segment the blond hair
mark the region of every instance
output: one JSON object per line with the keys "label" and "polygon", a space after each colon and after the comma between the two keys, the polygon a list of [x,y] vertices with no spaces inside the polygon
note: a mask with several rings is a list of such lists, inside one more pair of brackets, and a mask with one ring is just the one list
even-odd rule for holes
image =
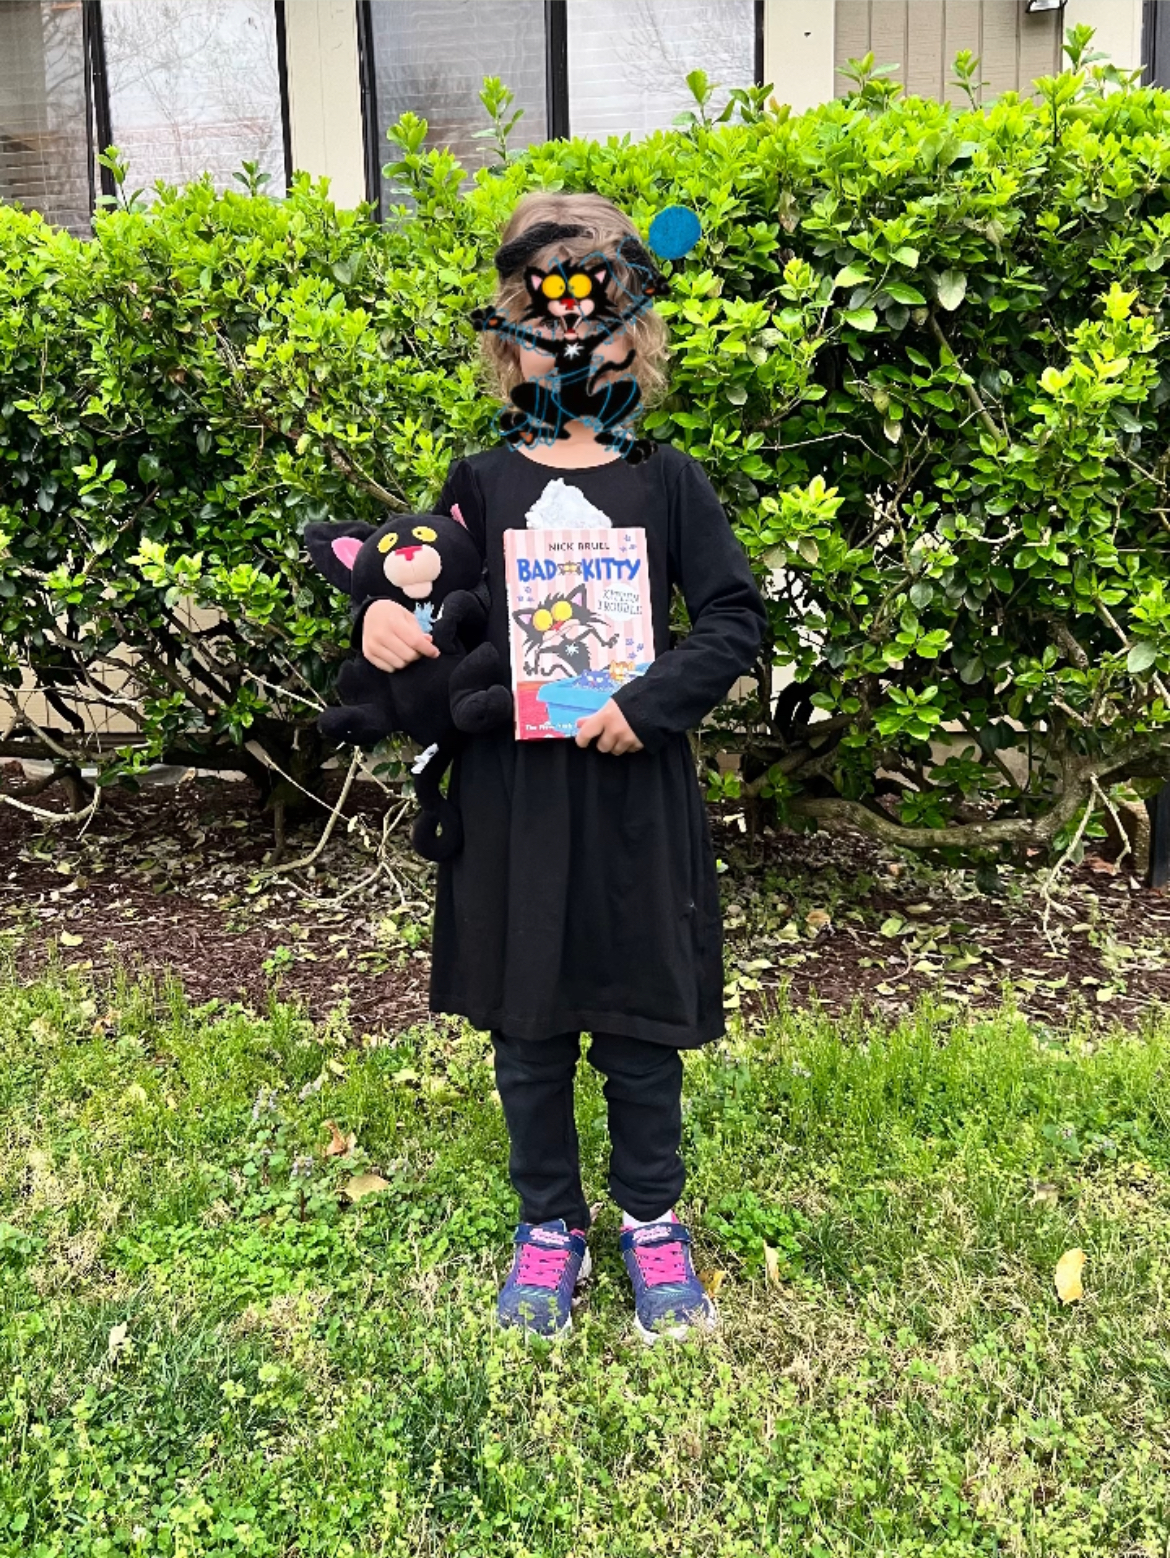
{"label": "blond hair", "polygon": [[[501,245],[509,243],[531,227],[548,222],[582,228],[581,236],[558,240],[534,258],[558,256],[576,263],[599,251],[609,257],[617,287],[637,293],[641,288],[630,265],[617,251],[622,239],[640,237],[631,219],[605,197],[592,193],[563,193],[536,191],[521,198],[501,235]],[[652,403],[667,387],[668,332],[664,320],[650,308],[643,309],[625,327],[636,356],[630,368],[640,387],[644,403]],[[480,341],[493,391],[503,400],[521,379],[517,346],[495,332],[484,332]],[[531,301],[523,272],[498,280],[494,302],[501,312],[519,322]]]}

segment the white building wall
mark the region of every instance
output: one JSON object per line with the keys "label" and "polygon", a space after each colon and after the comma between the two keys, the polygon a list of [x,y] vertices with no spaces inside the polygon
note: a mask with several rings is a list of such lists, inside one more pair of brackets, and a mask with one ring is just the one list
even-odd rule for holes
{"label": "white building wall", "polygon": [[339,207],[350,208],[366,198],[366,187],[357,26],[357,7],[353,0],[286,0],[286,33],[290,124],[293,168],[331,179],[331,195]]}

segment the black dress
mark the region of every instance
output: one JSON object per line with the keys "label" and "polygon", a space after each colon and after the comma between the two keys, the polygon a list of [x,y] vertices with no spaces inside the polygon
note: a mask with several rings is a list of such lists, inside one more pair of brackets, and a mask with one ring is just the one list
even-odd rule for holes
{"label": "black dress", "polygon": [[[747,561],[702,467],[675,448],[661,444],[646,463],[559,470],[503,446],[453,463],[436,508],[449,514],[454,503],[483,551],[491,600],[488,635],[508,664],[502,534],[518,527],[551,482],[574,488],[614,524],[646,529],[657,659],[646,674],[618,691],[615,698],[645,750],[617,757],[564,740],[516,741],[509,731],[470,741],[452,769],[451,794],[461,807],[466,842],[459,856],[439,868],[429,1006],[515,1038],[537,1039],[575,1030],[625,1035],[680,1048],[698,1047],[724,1032],[721,919],[713,848],[686,730],[696,726],[754,661],[765,613]],[[682,590],[693,628],[677,648],[670,647],[669,606],[673,586]]]}

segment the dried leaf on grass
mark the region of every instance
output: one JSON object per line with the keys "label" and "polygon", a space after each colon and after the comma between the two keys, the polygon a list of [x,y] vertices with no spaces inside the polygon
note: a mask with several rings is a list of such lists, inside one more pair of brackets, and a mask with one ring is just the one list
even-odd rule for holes
{"label": "dried leaf on grass", "polygon": [[331,1139],[324,1149],[324,1156],[342,1156],[353,1152],[356,1145],[356,1133],[352,1132],[345,1134],[341,1132],[334,1121],[330,1119],[324,1123],[331,1133]]}
{"label": "dried leaf on grass", "polygon": [[343,1192],[351,1201],[355,1202],[370,1194],[389,1188],[389,1182],[377,1174],[367,1173],[351,1177],[343,1188]]}
{"label": "dried leaf on grass", "polygon": [[777,1287],[781,1286],[780,1258],[778,1250],[765,1243],[764,1248],[766,1279],[769,1285]]}
{"label": "dried leaf on grass", "polygon": [[1060,1258],[1055,1269],[1054,1282],[1059,1297],[1062,1303],[1067,1304],[1083,1298],[1082,1273],[1086,1257],[1082,1248],[1074,1248],[1065,1252]]}

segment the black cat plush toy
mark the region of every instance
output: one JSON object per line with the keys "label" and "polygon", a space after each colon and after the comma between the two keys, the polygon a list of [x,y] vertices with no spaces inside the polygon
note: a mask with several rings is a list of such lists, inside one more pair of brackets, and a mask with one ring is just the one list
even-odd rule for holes
{"label": "black cat plush toy", "polygon": [[313,564],[357,604],[388,598],[410,609],[441,653],[437,658],[422,657],[394,674],[381,671],[359,654],[347,661],[338,673],[337,690],[344,704],[324,711],[317,722],[321,733],[334,742],[370,748],[390,734],[403,733],[427,748],[414,777],[420,812],[411,836],[415,849],[428,860],[444,860],[456,854],[462,845],[462,826],[457,807],[443,796],[439,784],[463,737],[508,725],[514,708],[505,672],[495,648],[482,641],[488,613],[481,590],[482,561],[463,524],[441,514],[397,516],[378,527],[363,523],[313,524],[306,528],[304,541]]}

